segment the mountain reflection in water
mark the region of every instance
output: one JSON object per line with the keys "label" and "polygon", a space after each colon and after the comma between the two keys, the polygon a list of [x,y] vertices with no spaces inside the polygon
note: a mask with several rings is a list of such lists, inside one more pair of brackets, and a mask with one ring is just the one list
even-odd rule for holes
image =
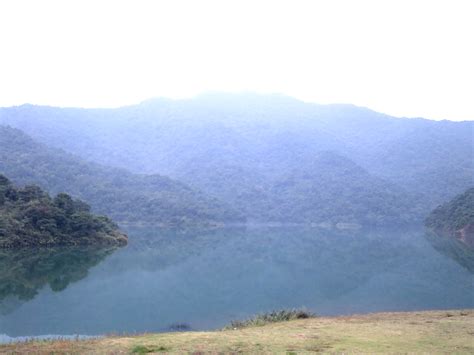
{"label": "mountain reflection in water", "polygon": [[459,252],[445,251],[446,245],[427,238],[423,227],[400,227],[388,229],[363,229],[355,231],[326,230],[307,227],[261,227],[175,230],[152,227],[123,226],[129,236],[129,245],[116,251],[59,249],[53,252],[35,250],[22,252],[2,251],[1,292],[3,312],[0,316],[0,332],[12,337],[51,334],[72,334],[97,335],[114,332],[119,333],[214,329],[224,326],[234,319],[244,319],[256,313],[285,308],[306,308],[320,315],[344,314],[383,311],[468,308],[474,307],[474,277],[470,263]]}

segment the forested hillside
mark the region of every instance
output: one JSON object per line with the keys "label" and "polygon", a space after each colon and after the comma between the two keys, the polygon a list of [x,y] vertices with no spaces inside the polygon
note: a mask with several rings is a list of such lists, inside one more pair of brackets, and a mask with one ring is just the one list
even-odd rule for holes
{"label": "forested hillside", "polygon": [[62,193],[53,198],[38,187],[33,185],[17,188],[4,176],[0,174],[0,248],[12,248],[30,246],[75,245],[123,245],[127,243],[127,236],[120,232],[116,224],[104,216],[96,216],[90,213],[90,206],[79,200],[73,200],[69,195]]}
{"label": "forested hillside", "polygon": [[271,179],[267,177],[232,169],[225,165],[209,166],[208,180],[196,171],[194,181],[192,169],[188,178],[196,186],[204,187],[209,194],[221,198],[209,198],[183,184],[158,175],[136,175],[121,169],[104,167],[97,164],[89,163],[56,149],[52,149],[35,142],[18,130],[0,126],[0,170],[20,183],[36,183],[54,193],[66,191],[91,203],[95,211],[112,216],[115,220],[125,222],[152,222],[166,224],[200,224],[212,222],[241,222],[245,220],[257,222],[306,223],[340,223],[379,224],[409,222],[414,222],[423,216],[423,209],[416,195],[411,195],[391,184],[371,175],[348,159],[331,152],[320,152],[300,168],[282,172]]}
{"label": "forested hillside", "polygon": [[278,95],[234,94],[208,94],[185,100],[153,99],[138,105],[112,109],[83,109],[46,107],[29,105],[0,109],[0,122],[22,129],[40,141],[102,164],[120,167],[141,173],[158,173],[180,180],[220,199],[236,201],[255,198],[290,174],[304,173],[305,167],[313,161],[319,151],[333,151],[353,161],[373,176],[381,177],[412,194],[420,194],[426,212],[472,185],[474,173],[473,150],[473,122],[453,122],[395,118],[353,105],[317,105]]}
{"label": "forested hillside", "polygon": [[[226,166],[214,166],[211,170],[216,174],[193,180],[193,176],[201,176],[192,172],[182,178],[203,189],[230,202],[252,220],[258,221],[336,224],[340,222],[366,224],[412,223],[423,218],[425,211],[420,194],[410,194],[393,184],[372,175],[350,160],[334,152],[323,151],[314,154],[312,158],[299,167],[280,172],[270,179],[252,172],[245,173],[237,169]],[[222,183],[229,180],[228,184]]]}
{"label": "forested hillside", "polygon": [[53,149],[38,143],[17,129],[0,126],[0,172],[8,176],[17,184],[37,184],[51,193],[66,192],[91,204],[94,212],[107,215],[119,222],[148,222],[167,224],[206,223],[220,221],[242,221],[242,216],[214,199],[208,198],[201,193],[195,191],[184,184],[159,175],[136,175],[122,169],[104,167],[81,159],[57,149]]}
{"label": "forested hillside", "polygon": [[[333,152],[321,152],[314,155],[313,160],[304,164],[301,168],[290,171],[272,185],[270,191],[273,201],[264,209],[270,211],[280,218],[287,215],[291,215],[295,221],[316,222],[329,222],[333,223],[344,222],[377,225],[396,223],[413,223],[423,216],[424,209],[421,203],[419,194],[410,194],[393,184],[372,175],[352,161]],[[277,206],[273,211],[271,206]]]}

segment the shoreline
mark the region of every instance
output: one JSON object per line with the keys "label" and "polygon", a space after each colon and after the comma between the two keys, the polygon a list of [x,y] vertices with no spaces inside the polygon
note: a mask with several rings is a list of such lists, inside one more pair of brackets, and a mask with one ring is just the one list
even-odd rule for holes
{"label": "shoreline", "polygon": [[271,323],[265,325],[226,330],[174,332],[168,333],[149,333],[137,335],[105,335],[94,339],[52,340],[30,340],[19,342],[0,344],[0,353],[32,352],[37,353],[116,353],[120,354],[133,353],[181,353],[196,352],[217,353],[242,352],[285,353],[289,352],[302,353],[319,351],[330,352],[385,352],[474,353],[474,309],[458,310],[415,311],[407,312],[386,312],[303,319]]}

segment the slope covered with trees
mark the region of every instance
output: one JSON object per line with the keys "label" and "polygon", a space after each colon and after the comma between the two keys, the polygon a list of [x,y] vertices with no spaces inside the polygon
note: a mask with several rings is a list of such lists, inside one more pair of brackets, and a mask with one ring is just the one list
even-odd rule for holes
{"label": "slope covered with trees", "polygon": [[91,205],[94,212],[107,215],[119,222],[151,222],[159,224],[207,223],[218,221],[240,221],[243,217],[222,203],[190,188],[184,184],[159,175],[136,175],[122,169],[111,168],[88,162],[57,149],[53,149],[36,142],[19,130],[0,125],[0,171],[19,184],[37,184],[51,193],[65,192],[82,199]]}
{"label": "slope covered with trees", "polygon": [[[273,201],[265,210],[271,211],[281,219],[288,215],[292,216],[292,220],[299,221],[336,224],[340,222],[376,225],[399,223],[413,223],[423,216],[423,208],[418,194],[410,194],[393,184],[372,175],[350,160],[334,152],[320,152],[315,155],[312,161],[308,162],[302,167],[289,172],[271,186],[270,193]],[[277,206],[276,210],[272,210],[271,206]]]}
{"label": "slope covered with trees", "polygon": [[[372,175],[349,159],[329,150],[314,154],[303,166],[282,172],[270,179],[254,174],[239,174],[238,170],[215,168],[216,175],[212,175],[207,179],[196,180],[192,183],[217,196],[222,196],[251,220],[257,221],[305,223],[332,225],[339,223],[352,223],[376,225],[399,223],[412,223],[423,218],[425,211],[419,194],[410,194],[393,184]],[[225,179],[230,185],[219,183],[219,179]],[[234,193],[235,185],[239,184],[238,193]],[[192,181],[192,175],[188,175],[189,180]]]}
{"label": "slope covered with trees", "polygon": [[0,248],[11,248],[29,246],[76,245],[98,244],[107,245],[123,245],[127,243],[127,236],[120,232],[116,224],[106,217],[90,214],[90,207],[82,201],[72,199],[69,195],[62,193],[53,198],[38,187],[33,185],[20,188],[14,187],[5,176],[0,175]]}
{"label": "slope covered with trees", "polygon": [[125,168],[138,173],[160,173],[182,181],[222,200],[246,201],[247,209],[256,201],[290,173],[303,175],[319,151],[332,151],[348,158],[372,175],[382,178],[400,187],[410,194],[419,194],[425,213],[472,185],[474,173],[473,152],[473,122],[453,122],[395,118],[353,105],[316,105],[277,95],[235,94],[208,94],[185,100],[153,99],[137,105],[113,109],[83,109],[46,107],[29,105],[0,109],[0,122],[22,129],[40,141],[103,164]]}
{"label": "slope covered with trees", "polygon": [[121,222],[150,222],[166,224],[200,224],[212,222],[240,222],[244,221],[263,222],[335,224],[340,223],[378,224],[414,222],[422,216],[423,208],[417,198],[392,184],[373,176],[353,162],[333,152],[314,153],[312,161],[308,159],[302,167],[274,174],[271,178],[261,173],[233,167],[225,163],[213,165],[211,159],[205,176],[202,170],[195,171],[191,170],[181,178],[188,179],[196,189],[205,189],[208,194],[216,197],[211,198],[180,183],[158,175],[142,175],[132,174],[122,169],[104,167],[97,164],[89,163],[56,149],[51,149],[35,142],[18,130],[0,126],[0,170],[21,184],[36,183],[54,193],[66,191],[85,200],[92,205],[93,210],[108,215]]}

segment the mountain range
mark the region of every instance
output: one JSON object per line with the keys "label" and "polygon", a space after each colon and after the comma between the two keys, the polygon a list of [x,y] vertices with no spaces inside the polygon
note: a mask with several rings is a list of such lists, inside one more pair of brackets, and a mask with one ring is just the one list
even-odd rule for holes
{"label": "mountain range", "polygon": [[318,105],[279,95],[237,94],[214,93],[183,100],[153,99],[137,105],[111,109],[62,108],[28,105],[0,109],[1,141],[0,172],[19,183],[34,182],[54,193],[64,191],[88,201],[94,209],[119,221],[176,223],[196,221],[322,223],[354,222],[364,224],[408,223],[421,220],[435,207],[474,185],[473,122],[432,121],[420,118],[397,118],[352,105]]}
{"label": "mountain range", "polygon": [[192,189],[184,184],[159,175],[144,175],[129,173],[126,169],[106,167],[85,160],[56,148],[51,148],[35,141],[21,131],[10,127],[0,126],[0,171],[17,184],[36,184],[53,194],[65,192],[90,204],[94,212],[106,215],[119,222],[141,222],[161,224],[204,223],[219,221],[241,221],[244,217],[218,201]]}

